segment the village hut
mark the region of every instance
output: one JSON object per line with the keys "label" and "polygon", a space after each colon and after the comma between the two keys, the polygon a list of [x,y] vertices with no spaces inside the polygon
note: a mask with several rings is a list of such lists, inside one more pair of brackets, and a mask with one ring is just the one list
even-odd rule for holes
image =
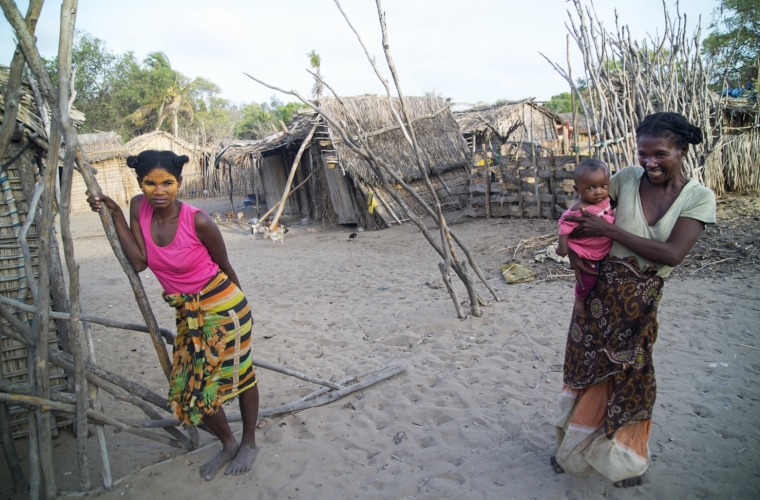
{"label": "village hut", "polygon": [[[46,126],[29,83],[23,79],[22,94],[16,120],[14,137],[4,155],[0,160],[0,260],[0,296],[32,304],[32,299],[27,280],[27,276],[36,276],[40,245],[36,223],[32,223],[26,235],[33,264],[32,269],[26,268],[18,236],[19,229],[26,221],[29,209],[27,200],[32,198],[35,182],[40,179],[39,166],[48,149]],[[0,379],[21,383],[28,381],[30,367],[27,363],[27,350],[24,345],[6,336],[1,332],[12,327],[5,319],[0,319],[2,326],[0,333]],[[28,415],[26,409],[15,405],[9,405],[10,420],[13,437],[18,438],[28,435]],[[66,384],[66,373],[57,366],[49,365],[51,390],[62,390]],[[67,350],[68,337],[56,331],[55,324],[52,320],[49,340],[51,349],[58,349],[61,344]],[[31,315],[7,306],[24,324],[31,325]],[[0,66],[0,89],[8,82],[9,67]],[[84,114],[72,108],[71,114],[76,126],[84,122]],[[5,120],[5,100],[0,92],[0,123]],[[58,424],[66,423],[61,416]],[[61,311],[60,304],[56,303],[56,309]]]}
{"label": "village hut", "polygon": [[536,154],[542,154],[544,150],[552,153],[563,148],[566,153],[568,146],[564,129],[565,121],[553,112],[535,102],[534,97],[522,100],[502,102],[494,104],[477,106],[455,112],[454,116],[465,139],[469,150],[475,152],[487,151],[494,155],[509,155],[521,149],[532,155],[531,143],[539,148]]}
{"label": "village hut", "polygon": [[[127,166],[126,159],[129,153],[121,141],[121,137],[114,132],[101,132],[103,133],[79,134],[79,142],[92,167],[96,170],[96,178],[104,193],[123,207],[128,207],[130,199],[141,191],[134,171]],[[86,199],[86,188],[84,180],[80,174],[76,172],[72,185],[71,212],[78,212],[86,211],[90,209]]]}
{"label": "village hut", "polygon": [[715,94],[712,99],[719,104],[714,111],[713,120],[722,134],[721,139],[705,161],[705,174],[704,182],[718,194],[733,191],[744,192],[750,190],[760,189],[760,107],[755,94],[735,98],[721,97]]}
{"label": "village hut", "polygon": [[[294,180],[294,186],[307,181],[302,188],[288,199],[284,214],[304,218],[326,219],[339,224],[356,224],[369,228],[382,228],[407,221],[403,211],[384,188],[365,160],[351,151],[343,142],[338,132],[311,110],[303,110],[289,126],[287,131],[227,152],[221,162],[229,161],[240,163],[245,159],[257,169],[265,200],[280,200],[295,155],[314,124],[317,128],[309,148],[302,158]],[[445,99],[428,96],[404,98],[431,181],[445,211],[466,206],[469,193],[468,163],[466,145]],[[349,134],[356,136],[359,132],[350,115],[356,117],[374,152],[424,199],[430,201],[423,175],[417,167],[412,152],[388,107],[386,98],[373,95],[340,98],[343,104],[334,98],[322,98],[320,104],[327,114],[342,124]],[[402,187],[391,180],[393,188],[403,195],[407,204],[420,216],[425,211]]]}
{"label": "village hut", "polygon": [[[573,134],[578,147],[583,149],[588,150],[588,144],[596,142],[597,132],[593,123],[590,123],[586,116],[581,113],[576,113],[574,119],[572,111],[567,113],[562,113],[558,115],[563,121],[570,132],[571,136],[570,142],[573,143]],[[575,124],[577,124],[577,128],[575,128]]]}
{"label": "village hut", "polygon": [[182,198],[193,198],[203,196],[213,196],[219,194],[220,180],[209,174],[211,165],[213,165],[213,153],[211,148],[190,143],[163,131],[154,131],[134,138],[124,145],[124,149],[131,155],[136,155],[145,150],[169,150],[178,155],[187,155],[190,159],[183,169],[183,182],[179,194]]}

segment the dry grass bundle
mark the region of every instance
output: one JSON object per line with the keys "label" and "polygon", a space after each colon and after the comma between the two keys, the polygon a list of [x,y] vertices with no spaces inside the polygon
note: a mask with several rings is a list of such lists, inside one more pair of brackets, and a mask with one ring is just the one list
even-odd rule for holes
{"label": "dry grass bundle", "polygon": [[122,143],[121,137],[113,131],[88,134],[79,134],[79,142],[88,158],[92,162],[96,162],[108,160],[114,158],[126,158],[129,154],[127,150]]}
{"label": "dry grass bundle", "polygon": [[[361,127],[367,134],[366,140],[376,155],[406,181],[420,180],[424,176],[417,166],[412,151],[389,108],[387,98],[371,95],[353,97],[342,97],[343,105],[334,98],[324,98],[321,102],[322,108],[344,126],[347,133],[354,138],[360,132],[352,121],[351,114],[357,119]],[[438,97],[405,97],[405,103],[411,120],[430,115],[436,116],[414,120],[414,130],[418,140],[424,163],[428,168],[428,174],[438,174],[466,165],[466,145],[445,99]],[[341,167],[352,176],[370,185],[379,185],[380,183],[365,160],[351,150],[340,140],[340,136],[328,126],[331,138],[340,160]],[[400,106],[397,98],[393,98],[394,105],[400,112]]]}

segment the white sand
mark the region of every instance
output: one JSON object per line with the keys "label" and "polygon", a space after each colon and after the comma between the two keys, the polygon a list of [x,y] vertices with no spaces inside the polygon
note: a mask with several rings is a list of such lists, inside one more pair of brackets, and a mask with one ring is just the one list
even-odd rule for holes
{"label": "white sand", "polygon": [[[760,488],[760,336],[757,270],[728,276],[706,271],[667,282],[660,310],[660,337],[654,349],[659,388],[651,444],[654,461],[641,488],[618,490],[596,474],[585,480],[553,473],[547,462],[554,451],[554,431],[547,421],[560,387],[566,330],[572,306],[572,283],[564,281],[506,286],[497,270],[506,252],[493,253],[526,237],[552,232],[551,221],[478,220],[453,226],[474,252],[504,300],[483,309],[483,317],[459,321],[441,283],[437,256],[412,225],[359,235],[357,243],[347,243],[348,227],[292,226],[283,246],[252,238],[246,226],[226,225],[222,229],[231,259],[254,310],[254,355],[318,376],[338,378],[397,359],[405,360],[407,372],[332,404],[264,422],[256,436],[261,450],[250,474],[236,477],[219,476],[209,484],[198,476],[198,466],[215,454],[220,445],[201,432],[206,449],[190,454],[106,427],[114,477],[126,477],[113,492],[98,494],[103,498],[437,498],[594,498],[606,492],[609,498],[755,498]],[[141,318],[126,282],[93,213],[75,216],[84,298],[91,313],[135,322]],[[95,334],[100,364],[165,394],[167,388],[147,335],[98,327]],[[262,408],[289,402],[315,389],[313,385],[259,368]],[[73,437],[64,431],[55,449],[60,489],[77,490]],[[162,301],[156,278],[144,271],[143,280],[161,326],[173,327],[173,310]],[[106,412],[140,419],[142,413],[105,395]],[[101,483],[96,439],[90,439],[93,486]],[[0,497],[11,497],[8,474],[0,457]],[[226,209],[223,202],[212,200],[199,204],[210,211]],[[392,438],[401,430],[409,437],[396,446]]]}

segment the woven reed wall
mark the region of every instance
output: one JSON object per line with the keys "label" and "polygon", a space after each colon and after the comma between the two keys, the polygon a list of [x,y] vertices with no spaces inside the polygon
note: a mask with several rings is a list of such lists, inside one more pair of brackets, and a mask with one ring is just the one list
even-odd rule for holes
{"label": "woven reed wall", "polygon": [[[25,269],[21,248],[15,235],[26,219],[28,208],[19,175],[19,168],[36,169],[33,150],[28,150],[19,159],[0,175],[0,294],[6,297],[32,304],[32,298],[26,280],[27,269]],[[25,382],[28,378],[27,351],[23,345],[0,334],[0,354],[3,372],[6,379],[13,382]],[[10,410],[14,439],[28,435],[28,412],[19,406],[11,406]],[[39,260],[39,242],[37,226],[33,224],[30,228],[27,236],[33,263],[33,274],[37,276],[37,264]],[[66,374],[58,366],[50,365],[51,390],[64,388],[66,381]],[[50,322],[50,348],[58,350],[58,340],[54,321]],[[17,317],[27,325],[31,325],[31,315],[19,312]],[[8,149],[8,157],[14,156],[20,148],[13,142]],[[5,328],[11,328],[6,319],[1,319]]]}
{"label": "woven reed wall", "polygon": [[[128,207],[132,197],[141,192],[137,180],[135,172],[126,165],[126,160],[117,156],[107,160],[90,163],[97,171],[96,178],[104,193],[123,207]],[[86,187],[82,175],[76,172],[72,183],[71,212],[81,212],[90,210],[86,200]]]}

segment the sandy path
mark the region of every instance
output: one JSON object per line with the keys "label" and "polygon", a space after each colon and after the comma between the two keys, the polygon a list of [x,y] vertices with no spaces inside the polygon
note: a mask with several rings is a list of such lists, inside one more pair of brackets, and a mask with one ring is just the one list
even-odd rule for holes
{"label": "sandy path", "polygon": [[[506,286],[497,271],[504,254],[494,252],[523,238],[553,231],[551,221],[476,221],[455,225],[505,300],[485,308],[483,317],[459,321],[440,281],[436,256],[412,225],[359,235],[357,243],[347,243],[347,228],[293,226],[283,247],[252,238],[244,226],[224,225],[223,232],[232,263],[254,308],[254,347],[256,355],[315,375],[339,378],[395,359],[406,359],[407,372],[335,403],[264,422],[257,438],[261,449],[251,474],[234,478],[220,476],[210,484],[199,479],[197,466],[217,452],[218,444],[186,456],[177,450],[109,429],[108,436],[114,477],[123,477],[151,464],[157,464],[122,481],[113,492],[98,495],[104,498],[405,498],[593,498],[607,491],[610,498],[752,498],[760,488],[760,411],[760,380],[757,269],[728,277],[707,271],[667,282],[660,312],[660,335],[654,351],[659,391],[650,446],[655,458],[643,487],[628,491],[615,489],[597,474],[585,479],[554,475],[547,463],[554,449],[553,428],[546,422],[559,390],[566,330],[572,305],[571,283],[562,281]],[[140,318],[130,291],[93,214],[76,215],[77,245],[85,297],[91,312],[131,321]],[[96,331],[99,362],[150,387],[167,391],[147,336],[100,327]],[[261,369],[259,373],[262,407],[285,403],[308,393],[314,386]],[[61,489],[76,490],[72,437],[65,431],[55,448]],[[161,326],[173,326],[173,311],[161,300],[159,285],[150,273],[141,273]],[[124,404],[105,398],[106,409],[110,414],[141,417]],[[100,482],[95,439],[90,439],[93,484]],[[9,484],[4,464],[0,464],[0,494]],[[202,206],[210,211],[225,208],[213,199]],[[402,430],[408,438],[395,445],[392,437]]]}

